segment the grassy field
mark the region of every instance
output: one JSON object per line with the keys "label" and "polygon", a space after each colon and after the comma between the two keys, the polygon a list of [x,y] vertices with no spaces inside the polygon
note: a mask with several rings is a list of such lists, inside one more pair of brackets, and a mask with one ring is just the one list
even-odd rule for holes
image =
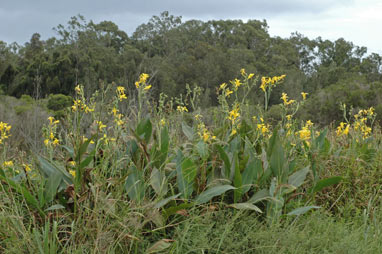
{"label": "grassy field", "polygon": [[[270,113],[268,103],[274,88],[282,85],[286,75],[260,78],[241,69],[241,77],[216,87],[220,106],[202,110],[198,105],[199,88],[189,88],[186,97],[170,98],[163,95],[157,104],[150,100],[151,85],[147,83],[148,74],[142,74],[135,84],[135,93],[127,95],[126,88],[112,84],[86,99],[82,85],[76,86],[74,103],[64,114],[54,117],[54,111],[46,115],[37,110],[44,118],[39,138],[21,146],[20,139],[24,130],[5,122],[0,123],[0,149],[2,154],[0,166],[0,253],[378,253],[380,249],[381,223],[380,197],[382,177],[381,134],[374,109],[350,109],[342,104],[344,119],[331,127],[318,127],[310,120],[297,119],[298,111],[309,94],[302,93],[300,98],[289,98],[285,92],[280,99],[279,113]],[[252,89],[261,89],[264,93],[264,105],[253,105],[247,96]]]}

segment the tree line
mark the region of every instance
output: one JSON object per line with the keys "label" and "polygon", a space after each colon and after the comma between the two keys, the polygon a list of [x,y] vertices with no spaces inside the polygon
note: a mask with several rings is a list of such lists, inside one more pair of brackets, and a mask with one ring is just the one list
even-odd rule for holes
{"label": "tree line", "polygon": [[[17,97],[26,94],[38,99],[53,94],[72,95],[76,84],[83,84],[88,94],[100,88],[102,84],[114,82],[132,91],[139,74],[149,73],[153,99],[158,99],[161,92],[173,97],[186,93],[186,85],[200,87],[203,92],[201,104],[205,107],[213,106],[217,104],[216,87],[240,75],[239,70],[244,67],[248,72],[261,76],[287,75],[284,84],[275,90],[270,102],[270,106],[279,104],[281,92],[287,92],[290,98],[298,98],[303,91],[310,94],[300,117],[311,118],[325,125],[341,117],[338,103],[345,103],[354,107],[375,107],[378,114],[382,117],[382,57],[375,53],[368,54],[366,47],[357,46],[342,38],[332,41],[320,38],[310,39],[297,32],[291,34],[289,38],[273,37],[269,35],[267,22],[263,20],[216,20],[206,21],[194,20],[182,21],[182,18],[164,12],[157,16],[153,16],[148,22],[137,27],[134,33],[130,36],[111,21],[104,21],[99,23],[89,22],[81,15],[71,18],[66,25],[58,25],[55,29],[57,36],[42,41],[40,34],[36,33],[24,45],[10,44],[0,41],[0,93]],[[251,103],[261,103],[263,97],[259,88],[250,95]]]}

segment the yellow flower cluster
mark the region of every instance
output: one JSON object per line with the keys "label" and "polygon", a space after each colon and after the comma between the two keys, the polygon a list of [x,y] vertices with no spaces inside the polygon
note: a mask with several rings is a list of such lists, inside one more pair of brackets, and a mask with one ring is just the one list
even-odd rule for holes
{"label": "yellow flower cluster", "polygon": [[101,131],[108,126],[105,125],[105,123],[104,125],[102,121],[97,121],[97,123],[99,131]]}
{"label": "yellow flower cluster", "polygon": [[0,122],[0,144],[3,144],[4,140],[8,139],[10,135],[9,132],[10,134],[11,125],[7,124],[9,123]]}
{"label": "yellow flower cluster", "polygon": [[312,128],[313,124],[309,119],[302,128],[301,130],[297,132],[297,134],[302,141],[306,141],[309,146],[309,141],[311,137],[311,131],[310,129]]}
{"label": "yellow flower cluster", "polygon": [[10,167],[14,166],[13,162],[11,161],[4,161],[3,163],[3,167]]}
{"label": "yellow flower cluster", "polygon": [[205,142],[208,142],[217,138],[216,137],[215,135],[214,137],[206,127],[204,123],[202,122],[201,121],[198,125],[198,134],[201,139]]}
{"label": "yellow flower cluster", "polygon": [[120,126],[123,125],[124,121],[122,120],[123,116],[123,114],[118,113],[119,111],[115,106],[112,110],[112,113],[114,117],[114,122],[118,125],[116,126]]}
{"label": "yellow flower cluster", "polygon": [[177,106],[177,111],[182,113],[183,112],[188,112],[188,110],[186,106],[179,106],[181,105]]}
{"label": "yellow flower cluster", "polygon": [[263,77],[261,78],[261,82],[260,89],[261,89],[265,92],[268,87],[276,86],[276,84],[282,81],[283,81],[286,76],[287,75],[282,75],[280,76],[275,76],[271,78],[272,77]]}
{"label": "yellow flower cluster", "polygon": [[118,86],[116,90],[117,95],[119,100],[122,101],[123,99],[127,99],[127,97],[125,93],[125,88],[122,86]]}
{"label": "yellow flower cluster", "polygon": [[240,113],[239,112],[240,108],[238,104],[236,104],[233,109],[234,110],[232,110],[228,113],[228,117],[227,118],[231,121],[232,125],[234,125],[238,117],[240,117]]}
{"label": "yellow flower cluster", "polygon": [[73,112],[80,111],[84,111],[86,113],[93,112],[94,110],[94,108],[91,108],[84,103],[81,99],[76,99],[78,100],[74,100],[74,105],[72,105],[72,108],[71,106]]}
{"label": "yellow flower cluster", "polygon": [[289,105],[295,102],[295,100],[289,100],[288,102],[288,95],[286,93],[282,93],[282,95],[280,99],[282,99],[285,106],[288,105]]}
{"label": "yellow flower cluster", "polygon": [[248,76],[244,68],[240,70],[241,75],[247,79],[248,80],[254,77],[254,73],[250,73]]}
{"label": "yellow flower cluster", "polygon": [[44,132],[44,136],[45,138],[44,143],[46,147],[54,147],[58,145],[59,143],[59,139],[54,135],[56,134],[57,126],[60,121],[59,120],[55,120],[54,117],[50,116],[52,117],[48,117],[49,123],[48,127]]}
{"label": "yellow flower cluster", "polygon": [[139,78],[139,80],[135,82],[135,85],[138,90],[141,87],[143,87],[143,90],[146,91],[150,89],[151,89],[151,85],[149,85],[147,84],[147,80],[149,77],[149,75],[145,73],[142,73]]}
{"label": "yellow flower cluster", "polygon": [[227,89],[227,85],[226,83],[222,83],[219,88],[219,90],[222,90],[223,92],[224,97],[228,97],[234,92],[228,88]]}
{"label": "yellow flower cluster", "polygon": [[349,134],[350,124],[348,123],[341,122],[339,126],[337,128],[336,132],[337,136],[341,136],[343,135],[347,136]]}
{"label": "yellow flower cluster", "polygon": [[361,110],[357,113],[359,114],[354,115],[355,120],[354,125],[354,130],[357,131],[359,130],[361,132],[363,140],[369,137],[371,133],[372,130],[370,126],[367,125],[367,120],[369,119],[373,121],[373,120],[375,117],[374,108],[372,107],[368,108],[370,109],[365,110]]}
{"label": "yellow flower cluster", "polygon": [[264,120],[261,116],[260,118],[260,123],[257,124],[257,130],[261,132],[262,135],[267,135],[265,134],[269,133],[270,126],[268,125],[270,124],[266,124],[265,125]]}
{"label": "yellow flower cluster", "polygon": [[82,85],[77,85],[75,88],[75,92],[83,99],[75,99],[74,98],[72,107],[71,107],[73,112],[79,111],[83,111],[86,113],[93,112],[94,110],[94,104],[93,107],[90,107],[85,104],[84,94],[83,87]]}

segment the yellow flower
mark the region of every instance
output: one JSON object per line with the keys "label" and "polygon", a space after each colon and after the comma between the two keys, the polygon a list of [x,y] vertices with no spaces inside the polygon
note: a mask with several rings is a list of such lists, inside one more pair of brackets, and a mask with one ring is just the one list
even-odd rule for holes
{"label": "yellow flower", "polygon": [[226,89],[224,88],[228,85],[226,83],[222,83],[219,88],[221,90]]}
{"label": "yellow flower", "polygon": [[137,80],[135,83],[136,88],[138,89],[140,86],[140,84]]}
{"label": "yellow flower", "polygon": [[240,117],[239,109],[240,111],[240,109],[238,105],[236,105],[234,109],[229,112],[229,114],[227,118],[230,120],[231,120],[232,124],[234,124],[235,120],[239,117]]}
{"label": "yellow flower", "polygon": [[81,88],[80,85],[77,85],[75,88],[75,92],[78,94],[82,93],[81,92]]}
{"label": "yellow flower", "polygon": [[288,97],[286,93],[282,93],[282,95],[280,99],[282,99],[284,104],[285,105],[289,105],[295,102],[295,100],[292,100],[288,101]]}
{"label": "yellow flower", "polygon": [[160,121],[160,125],[163,126],[167,123],[166,122],[165,119],[161,119]]}
{"label": "yellow flower", "polygon": [[76,171],[74,170],[69,170],[69,174],[71,174],[74,178],[76,175]]}
{"label": "yellow flower", "polygon": [[187,107],[183,106],[177,106],[177,111],[182,112],[188,112],[188,111]]}
{"label": "yellow flower", "polygon": [[53,142],[52,144],[55,146],[59,144],[59,140],[56,138]]}
{"label": "yellow flower", "polygon": [[11,161],[6,161],[3,163],[3,167],[10,167],[14,166],[13,162]]}
{"label": "yellow flower", "polygon": [[49,144],[49,139],[45,139],[44,142],[45,146],[48,146]]}
{"label": "yellow flower", "polygon": [[250,73],[247,79],[249,80],[250,79],[254,76],[254,73]]}
{"label": "yellow flower", "polygon": [[147,78],[148,80],[149,75],[145,73],[143,73],[140,75],[139,82],[139,83],[144,84],[142,83],[146,83]]}
{"label": "yellow flower", "polygon": [[102,129],[108,127],[101,122],[103,121],[97,121],[98,126],[99,130],[100,131],[104,130]]}
{"label": "yellow flower", "polygon": [[127,97],[125,93],[125,88],[121,86],[118,86],[117,89],[116,89],[119,100],[122,101],[123,99],[127,99]]}
{"label": "yellow flower", "polygon": [[238,79],[236,79],[233,81],[230,82],[234,85],[234,89],[237,90],[239,86],[240,87],[242,85],[241,81]]}
{"label": "yellow flower", "polygon": [[237,132],[238,131],[234,128],[233,128],[231,133],[230,136],[232,136],[236,134]]}
{"label": "yellow flower", "polygon": [[113,107],[112,112],[114,116],[116,116],[118,111],[120,111],[115,107]]}
{"label": "yellow flower", "polygon": [[69,165],[73,167],[77,166],[76,165],[75,161],[69,161]]}
{"label": "yellow flower", "polygon": [[23,166],[26,172],[30,172],[32,170],[28,164],[23,164]]}
{"label": "yellow flower", "polygon": [[231,93],[232,95],[233,91],[228,88],[226,91],[225,96],[228,97],[230,96]]}
{"label": "yellow flower", "polygon": [[301,92],[301,94],[303,98],[303,100],[306,100],[306,97],[308,94],[309,93]]}
{"label": "yellow flower", "polygon": [[290,121],[292,117],[292,115],[286,115],[287,120]]}
{"label": "yellow flower", "polygon": [[241,75],[244,76],[246,75],[246,72],[244,68],[243,67],[240,71]]}
{"label": "yellow flower", "polygon": [[145,91],[149,90],[152,86],[150,85],[146,86],[144,88]]}

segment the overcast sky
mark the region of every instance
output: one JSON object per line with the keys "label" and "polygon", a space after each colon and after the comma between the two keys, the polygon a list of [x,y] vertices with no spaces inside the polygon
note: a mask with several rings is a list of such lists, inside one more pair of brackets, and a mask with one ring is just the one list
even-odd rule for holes
{"label": "overcast sky", "polygon": [[84,16],[87,21],[92,20],[97,23],[104,20],[112,21],[118,25],[120,29],[126,31],[130,36],[137,26],[148,21],[152,15],[157,15],[166,10],[173,15],[183,17],[183,21],[191,19],[209,20],[214,19],[256,19],[261,20],[266,19],[269,26],[269,31],[272,36],[288,37],[293,32],[297,31],[312,39],[320,36],[324,39],[336,40],[341,37],[348,41],[352,41],[355,45],[368,47],[368,52],[376,52],[382,55],[382,35],[381,31],[382,19],[382,0],[376,0],[59,0],[0,0],[0,40],[10,43],[15,41],[22,45],[28,41],[33,33],[39,32],[44,40],[57,34],[51,29],[59,24],[66,24],[70,17],[80,14]]}

